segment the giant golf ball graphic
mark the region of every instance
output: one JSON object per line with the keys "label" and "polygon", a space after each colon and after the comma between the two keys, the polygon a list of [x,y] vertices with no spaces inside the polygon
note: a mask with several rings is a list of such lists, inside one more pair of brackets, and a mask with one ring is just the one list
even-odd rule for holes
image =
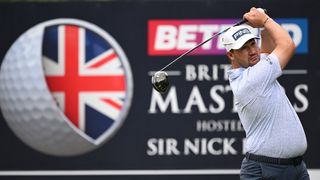
{"label": "giant golf ball graphic", "polygon": [[124,52],[115,40],[105,31],[97,26],[85,21],[74,19],[55,19],[38,24],[22,34],[12,45],[6,54],[1,65],[0,78],[0,100],[1,112],[9,127],[19,139],[32,148],[45,154],[57,156],[73,156],[89,152],[99,147],[112,137],[124,122],[130,108],[133,90],[133,86],[131,70]]}

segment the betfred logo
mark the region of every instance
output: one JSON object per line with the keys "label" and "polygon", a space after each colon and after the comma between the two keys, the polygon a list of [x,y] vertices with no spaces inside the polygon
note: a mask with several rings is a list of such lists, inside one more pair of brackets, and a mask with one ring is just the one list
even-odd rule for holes
{"label": "betfred logo", "polygon": [[[236,20],[149,20],[148,43],[148,51],[149,55],[177,55],[181,54],[190,49],[209,38],[214,34],[219,32],[232,25]],[[220,36],[203,45],[190,54],[193,55],[220,54],[224,54],[225,52],[224,48],[220,40],[219,42]]]}
{"label": "betfred logo", "polygon": [[[239,21],[239,19],[217,19],[213,20],[149,20],[148,25],[148,53],[150,56],[163,55],[180,55],[194,47],[198,44],[206,40],[215,34],[226,29]],[[288,31],[296,45],[296,53],[308,53],[308,23],[307,19],[275,19],[282,27]],[[214,55],[225,54],[225,50],[221,42],[221,36],[218,36],[200,47],[189,55]],[[259,36],[257,28],[255,33]]]}

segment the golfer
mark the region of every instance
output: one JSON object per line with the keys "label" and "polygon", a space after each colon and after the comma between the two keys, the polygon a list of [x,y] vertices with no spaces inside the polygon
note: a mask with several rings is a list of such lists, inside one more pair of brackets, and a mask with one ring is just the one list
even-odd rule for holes
{"label": "golfer", "polygon": [[[302,157],[307,148],[307,142],[304,130],[298,116],[287,97],[283,89],[277,80],[293,55],[295,50],[295,45],[287,32],[269,16],[253,7],[249,12],[244,14],[243,18],[249,21],[246,23],[252,27],[242,25],[233,27],[223,34],[222,41],[227,51],[227,56],[230,60],[232,68],[228,71],[230,84],[234,95],[236,108],[241,122],[245,130],[246,136],[246,148],[247,152],[241,166],[240,175],[241,180],[271,179],[296,180],[304,180],[309,179],[307,169]],[[251,27],[256,28],[264,28],[261,32],[261,50],[256,41],[257,37],[251,32]]]}

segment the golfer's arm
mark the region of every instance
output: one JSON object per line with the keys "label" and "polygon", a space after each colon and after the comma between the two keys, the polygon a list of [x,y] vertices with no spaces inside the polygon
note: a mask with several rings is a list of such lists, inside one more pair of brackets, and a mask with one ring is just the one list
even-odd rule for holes
{"label": "golfer's arm", "polygon": [[270,54],[275,48],[275,44],[274,42],[270,36],[270,35],[267,30],[262,30],[261,33],[261,53],[265,53]]}
{"label": "golfer's arm", "polygon": [[287,65],[295,50],[295,46],[290,36],[286,30],[284,29],[277,23],[270,18],[271,19],[268,19],[264,25],[264,31],[262,35],[262,42],[261,47],[262,45],[261,51],[268,51],[273,53],[278,57],[281,68],[282,69],[284,69],[286,65]]}

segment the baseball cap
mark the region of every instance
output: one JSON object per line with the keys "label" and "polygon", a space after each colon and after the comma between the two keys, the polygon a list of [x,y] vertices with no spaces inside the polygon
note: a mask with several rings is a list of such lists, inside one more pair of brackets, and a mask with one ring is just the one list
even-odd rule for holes
{"label": "baseball cap", "polygon": [[240,49],[248,40],[253,39],[259,39],[259,37],[258,37],[252,33],[252,28],[248,26],[242,25],[238,25],[240,26],[236,26],[232,27],[224,33],[221,40],[222,40],[222,43],[225,47],[227,51],[229,51],[233,49]]}

